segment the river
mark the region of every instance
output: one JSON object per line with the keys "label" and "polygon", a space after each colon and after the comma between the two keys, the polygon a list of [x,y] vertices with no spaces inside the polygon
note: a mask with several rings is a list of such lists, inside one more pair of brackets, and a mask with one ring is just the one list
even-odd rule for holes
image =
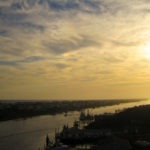
{"label": "river", "polygon": [[[45,137],[48,133],[51,138],[55,137],[54,136],[55,130],[57,129],[61,130],[64,124],[69,124],[67,125],[72,126],[73,122],[79,118],[80,112],[76,111],[72,112],[69,112],[66,117],[64,114],[50,115],[46,115],[34,117],[23,120],[23,119],[0,122],[0,150],[38,150],[39,148],[43,149],[45,142]],[[127,103],[124,103],[117,105],[101,107],[93,109],[89,109],[92,114],[115,113],[114,112],[119,109],[122,110],[122,109],[141,105],[150,104],[150,100],[147,100],[143,101]]]}

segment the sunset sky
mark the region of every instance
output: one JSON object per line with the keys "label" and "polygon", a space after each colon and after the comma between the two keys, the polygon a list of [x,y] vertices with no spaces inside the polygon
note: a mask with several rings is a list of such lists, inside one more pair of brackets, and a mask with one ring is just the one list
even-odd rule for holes
{"label": "sunset sky", "polygon": [[150,98],[150,0],[0,0],[0,99],[93,99],[138,98]]}

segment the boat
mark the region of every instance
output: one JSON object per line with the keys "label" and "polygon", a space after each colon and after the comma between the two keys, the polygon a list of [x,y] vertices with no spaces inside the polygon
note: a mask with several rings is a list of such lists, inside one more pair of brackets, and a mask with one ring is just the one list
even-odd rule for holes
{"label": "boat", "polygon": [[81,121],[89,121],[87,122],[91,121],[94,121],[94,116],[89,113],[89,109],[86,114],[85,111],[81,111],[79,119]]}
{"label": "boat", "polygon": [[64,145],[57,140],[55,140],[54,144],[50,139],[48,135],[46,137],[46,145],[44,150],[69,150],[69,147],[66,145]]}
{"label": "boat", "polygon": [[64,144],[71,145],[83,144],[90,143],[94,143],[102,139],[106,138],[111,137],[111,133],[110,131],[105,129],[105,130],[88,129],[80,129],[77,121],[76,121],[73,126],[73,127],[70,128],[66,125],[65,124],[62,130],[58,135],[58,132],[56,138],[61,142]]}

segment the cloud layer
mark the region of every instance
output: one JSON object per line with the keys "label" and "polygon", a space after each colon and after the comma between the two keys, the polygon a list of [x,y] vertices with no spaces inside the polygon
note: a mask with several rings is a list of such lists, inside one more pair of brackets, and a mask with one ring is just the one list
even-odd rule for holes
{"label": "cloud layer", "polygon": [[[0,94],[0,98],[52,98],[56,99],[83,98],[109,98],[118,97],[114,93],[112,89],[118,90],[122,84],[120,97],[140,97],[149,95],[143,90],[149,88],[147,84],[149,80],[150,68],[149,62],[150,56],[150,51],[147,50],[150,46],[149,42],[150,38],[150,29],[149,25],[150,17],[150,1],[146,0],[141,1],[137,0],[132,1],[128,0],[54,0],[0,0],[0,73],[0,86],[1,90]],[[128,88],[138,84],[139,89],[144,92],[136,95],[136,89],[133,88],[133,95],[123,93]],[[108,91],[113,94],[107,95]],[[37,97],[37,91],[39,94]]]}

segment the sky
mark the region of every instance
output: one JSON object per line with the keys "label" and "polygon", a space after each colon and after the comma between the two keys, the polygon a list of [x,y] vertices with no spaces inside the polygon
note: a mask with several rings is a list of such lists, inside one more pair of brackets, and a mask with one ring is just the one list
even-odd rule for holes
{"label": "sky", "polygon": [[115,99],[138,98],[150,98],[150,24],[150,0],[62,0],[0,0],[0,99],[88,99]]}

